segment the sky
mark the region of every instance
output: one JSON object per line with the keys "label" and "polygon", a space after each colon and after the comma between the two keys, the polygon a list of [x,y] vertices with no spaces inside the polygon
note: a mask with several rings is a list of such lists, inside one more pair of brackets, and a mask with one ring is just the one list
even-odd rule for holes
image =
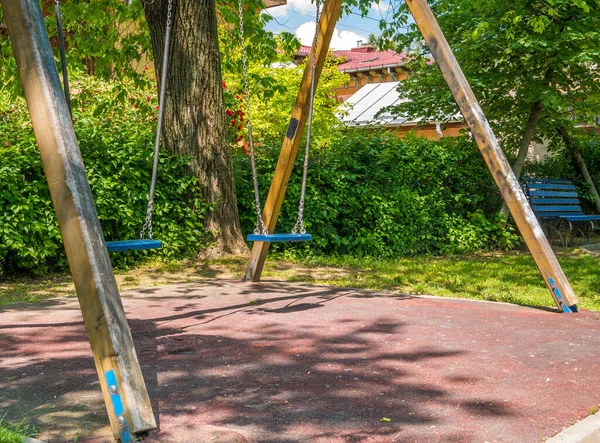
{"label": "sky", "polygon": [[[287,0],[287,5],[267,9],[266,12],[272,16],[273,20],[267,25],[267,29],[277,33],[284,30],[295,34],[302,44],[311,46],[315,30],[315,5],[309,0]],[[389,3],[384,0],[381,0],[379,4],[373,3],[367,17],[362,18],[359,13],[355,11],[351,14],[344,17],[337,23],[330,47],[337,50],[350,49],[357,46],[357,41],[361,40],[366,44],[369,34],[379,35],[379,21],[386,16],[390,8]]]}

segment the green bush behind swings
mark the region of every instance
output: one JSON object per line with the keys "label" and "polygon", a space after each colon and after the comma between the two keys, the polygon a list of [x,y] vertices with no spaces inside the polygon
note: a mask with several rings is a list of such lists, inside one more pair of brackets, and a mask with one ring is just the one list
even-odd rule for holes
{"label": "green bush behind swings", "polygon": [[[500,205],[500,196],[475,144],[466,137],[450,138],[434,141],[411,136],[401,139],[382,129],[356,129],[345,131],[331,141],[331,145],[312,156],[308,182],[305,222],[308,231],[315,236],[312,242],[300,245],[273,245],[274,250],[292,251],[296,254],[323,254],[389,257],[420,254],[451,254],[512,247],[518,240],[512,229],[506,229],[496,214]],[[254,204],[249,159],[244,153],[238,153],[236,161],[237,192],[243,227],[247,233],[253,230],[256,218],[253,210]],[[289,232],[295,223],[301,180],[301,163],[304,159],[298,158],[279,220],[278,232]],[[274,141],[257,148],[260,185],[264,202],[279,153],[279,144]]]}
{"label": "green bush behind swings", "polygon": [[[317,254],[391,257],[420,254],[451,254],[512,247],[518,239],[511,230],[505,230],[495,214],[499,206],[499,195],[475,145],[466,138],[432,141],[409,136],[401,140],[382,130],[350,130],[332,135],[330,144],[312,155],[306,206],[306,226],[316,239],[311,243],[297,245],[277,245],[274,250],[296,255]],[[144,219],[150,177],[156,109],[155,92],[124,84],[110,85],[90,79],[74,81],[74,118],[76,131],[106,240],[136,238]],[[66,268],[65,254],[32,129],[24,101],[0,92],[0,273],[42,273]],[[202,221],[209,205],[201,201],[197,182],[188,172],[189,159],[170,155],[162,150],[154,218],[155,237],[163,240],[165,247],[161,251],[112,254],[115,265],[127,265],[148,257],[179,258],[193,256],[208,245]],[[234,161],[239,208],[244,232],[252,232],[255,220],[249,157],[237,149]],[[281,139],[258,146],[258,166],[264,202],[279,152]],[[279,232],[288,232],[295,222],[300,185],[300,157],[282,211]]]}
{"label": "green bush behind swings", "polygon": [[[89,78],[74,83],[74,118],[76,133],[106,240],[137,239],[144,221],[151,173],[156,119],[155,91],[145,91],[125,85],[111,86]],[[25,101],[0,93],[0,274],[24,272],[38,274],[65,268],[67,264],[60,234]],[[193,255],[206,246],[206,238],[203,225],[204,213],[210,208],[200,199],[197,181],[188,172],[189,159],[170,155],[163,150],[161,154],[159,183],[156,195],[153,222],[155,237],[162,240],[168,247],[150,254],[166,258],[180,258]],[[128,265],[150,255],[147,251],[110,255],[116,265]]]}

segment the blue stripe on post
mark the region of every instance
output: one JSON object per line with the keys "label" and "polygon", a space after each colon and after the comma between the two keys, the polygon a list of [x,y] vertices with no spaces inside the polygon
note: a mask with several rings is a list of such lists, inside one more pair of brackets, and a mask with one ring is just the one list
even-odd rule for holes
{"label": "blue stripe on post", "polygon": [[120,394],[119,386],[117,382],[115,372],[111,369],[105,373],[106,380],[116,421],[119,425],[122,443],[128,443],[135,441],[132,436],[126,419],[125,419],[123,403]]}
{"label": "blue stripe on post", "polygon": [[561,294],[555,283],[554,279],[550,277],[548,281],[552,289],[552,291],[555,295],[559,304],[559,305],[565,313],[573,313],[573,311],[570,307],[565,304]]}

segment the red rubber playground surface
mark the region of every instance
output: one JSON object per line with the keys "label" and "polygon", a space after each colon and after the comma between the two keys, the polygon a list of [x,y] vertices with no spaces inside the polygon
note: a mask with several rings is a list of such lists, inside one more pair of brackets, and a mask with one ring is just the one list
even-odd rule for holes
{"label": "red rubber playground surface", "polygon": [[[270,282],[250,285],[233,281],[215,281],[143,290],[124,294],[123,300],[159,427],[148,442],[363,442],[539,442],[588,415],[589,408],[600,403],[600,316],[595,313],[561,314],[547,310],[494,303],[402,295],[288,283]],[[89,346],[76,299],[59,299],[35,304],[8,305],[0,308],[0,412],[7,420],[24,418],[41,430],[40,438],[52,441],[111,441],[111,435]]]}

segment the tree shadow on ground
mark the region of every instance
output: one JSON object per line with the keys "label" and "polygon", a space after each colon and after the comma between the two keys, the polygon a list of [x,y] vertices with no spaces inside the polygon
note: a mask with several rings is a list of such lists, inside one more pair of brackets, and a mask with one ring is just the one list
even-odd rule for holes
{"label": "tree shadow on ground", "polygon": [[[439,342],[416,348],[405,344],[410,318],[399,320],[388,315],[367,315],[363,318],[336,317],[337,309],[326,310],[329,304],[350,294],[338,289],[314,288],[308,300],[301,286],[262,285],[258,304],[239,303],[238,299],[210,308],[196,292],[185,289],[175,291],[181,305],[167,312],[159,307],[164,298],[158,295],[147,301],[152,310],[142,318],[132,318],[143,298],[130,307],[130,325],[142,369],[157,417],[163,442],[192,431],[200,422],[238,431],[262,442],[311,441],[363,441],[370,438],[389,441],[395,436],[410,436],[409,427],[423,428],[443,425],[444,419],[435,411],[461,407],[470,414],[483,417],[509,417],[516,413],[510,407],[480,395],[465,402],[458,401],[443,385],[422,376],[432,370],[439,371],[446,361],[459,357],[467,351],[446,348]],[[0,409],[8,420],[25,418],[43,432],[41,437],[54,441],[91,438],[111,440],[108,420],[82,321],[34,322],[44,311],[38,309],[28,319],[6,323],[0,328],[0,346],[4,360],[0,366]],[[455,428],[443,435],[444,441],[461,441],[465,434],[455,433]],[[244,296],[256,294],[248,287],[240,292]],[[197,308],[186,296],[205,303]],[[465,376],[455,382],[474,382]],[[216,291],[228,285],[211,285]],[[376,296],[370,295],[371,303],[377,303]]]}

